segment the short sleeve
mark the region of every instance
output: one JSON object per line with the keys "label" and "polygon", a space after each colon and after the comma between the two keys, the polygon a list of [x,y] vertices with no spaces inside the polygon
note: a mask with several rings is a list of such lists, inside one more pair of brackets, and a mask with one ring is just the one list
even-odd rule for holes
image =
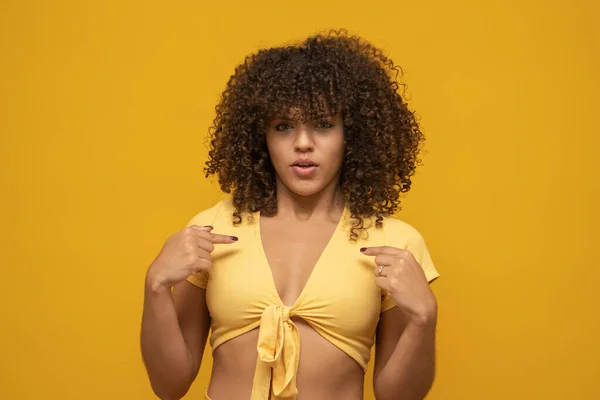
{"label": "short sleeve", "polygon": [[188,283],[189,282],[200,288],[205,289],[207,288],[208,278],[208,273],[204,271],[193,274],[187,278]]}
{"label": "short sleeve", "polygon": [[[409,225],[400,221],[404,229],[400,232],[394,232],[399,235],[409,235],[403,246],[397,246],[410,251],[423,270],[426,278],[429,284],[440,276],[433,262],[424,238],[416,229]],[[391,297],[384,293],[382,296],[381,308],[381,312],[386,311],[396,306],[395,302]]]}
{"label": "short sleeve", "polygon": [[421,266],[425,274],[426,278],[429,283],[436,279],[440,276],[438,272],[435,267],[430,254],[427,246],[423,237],[419,234],[415,239],[408,244],[407,249],[412,253],[416,260]]}
{"label": "short sleeve", "polygon": [[[218,204],[213,207],[205,210],[201,212],[196,215],[187,223],[186,227],[193,225],[204,226],[213,225],[216,218],[217,212],[219,208],[220,204]],[[193,274],[187,278],[187,281],[203,289],[206,289],[209,277],[209,274],[205,271]]]}

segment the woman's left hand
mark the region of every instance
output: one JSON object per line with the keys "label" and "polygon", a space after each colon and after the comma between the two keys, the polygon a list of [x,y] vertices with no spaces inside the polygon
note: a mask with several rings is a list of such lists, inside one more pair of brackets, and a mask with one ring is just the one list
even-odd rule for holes
{"label": "woman's left hand", "polygon": [[374,256],[375,265],[374,270],[375,276],[375,283],[389,295],[401,309],[410,317],[412,322],[421,324],[435,321],[437,314],[437,305],[435,297],[430,287],[423,270],[410,251],[387,246],[361,248],[362,253],[369,256]]}

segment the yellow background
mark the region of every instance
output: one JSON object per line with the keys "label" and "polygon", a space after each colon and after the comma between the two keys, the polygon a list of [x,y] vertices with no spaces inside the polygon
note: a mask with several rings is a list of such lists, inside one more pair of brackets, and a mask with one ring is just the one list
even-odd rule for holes
{"label": "yellow background", "polygon": [[[0,399],[153,399],[141,360],[138,341],[145,270],[168,235],[181,228],[191,216],[222,198],[215,183],[205,181],[201,170],[206,157],[204,139],[222,89],[237,64],[250,52],[332,27],[345,27],[382,47],[404,70],[412,108],[418,112],[428,141],[423,165],[399,215],[423,232],[442,278],[433,285],[440,302],[437,378],[429,400],[514,399],[600,399],[600,338],[598,229],[600,201],[598,95],[600,88],[598,3],[593,1],[398,1],[376,2],[322,1],[285,2],[119,1],[2,1],[0,5],[0,69],[1,265]],[[208,360],[186,399],[200,399],[210,376]],[[369,382],[366,398],[373,399]]]}

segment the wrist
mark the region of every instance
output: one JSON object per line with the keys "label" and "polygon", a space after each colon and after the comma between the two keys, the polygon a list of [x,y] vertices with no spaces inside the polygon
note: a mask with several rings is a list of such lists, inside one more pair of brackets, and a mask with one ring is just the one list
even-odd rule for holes
{"label": "wrist", "polygon": [[425,328],[430,327],[435,327],[437,322],[437,306],[435,304],[423,307],[418,313],[413,314],[410,318],[409,324],[419,327]]}
{"label": "wrist", "polygon": [[145,288],[147,292],[154,293],[161,293],[166,291],[170,291],[170,286],[165,280],[160,277],[153,274],[147,273],[145,283]]}

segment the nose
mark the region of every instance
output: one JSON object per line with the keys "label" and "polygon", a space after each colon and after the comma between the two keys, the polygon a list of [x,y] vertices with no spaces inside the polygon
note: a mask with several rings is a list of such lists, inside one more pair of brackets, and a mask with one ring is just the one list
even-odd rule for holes
{"label": "nose", "polygon": [[294,144],[294,150],[297,152],[301,152],[303,153],[308,152],[312,152],[314,149],[314,144],[312,131],[305,123],[299,126],[296,132]]}

